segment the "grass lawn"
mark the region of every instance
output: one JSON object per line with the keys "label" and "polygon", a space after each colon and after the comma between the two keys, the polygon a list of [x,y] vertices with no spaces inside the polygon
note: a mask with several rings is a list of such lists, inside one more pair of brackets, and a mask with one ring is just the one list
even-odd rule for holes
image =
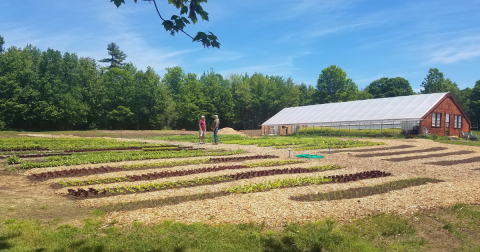
{"label": "grass lawn", "polygon": [[138,222],[128,227],[116,227],[114,222],[104,225],[101,220],[102,212],[94,209],[92,218],[83,219],[83,224],[79,227],[64,224],[58,219],[51,221],[4,219],[0,220],[0,250],[13,251],[273,251],[427,251],[480,251],[480,241],[478,237],[480,229],[480,206],[460,205],[441,210],[420,212],[409,218],[404,218],[394,215],[382,213],[347,223],[338,223],[331,219],[299,225],[290,223],[280,230],[267,229],[263,225],[245,224],[230,225],[226,224],[214,226],[198,223],[190,225],[169,221],[153,226],[145,226]]}

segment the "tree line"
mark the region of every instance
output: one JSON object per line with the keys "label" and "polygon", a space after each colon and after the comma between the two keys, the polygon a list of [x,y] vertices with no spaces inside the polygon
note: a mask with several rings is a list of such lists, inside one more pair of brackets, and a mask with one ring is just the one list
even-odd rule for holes
{"label": "tree line", "polygon": [[[22,48],[12,47],[5,49],[3,39],[0,35],[0,130],[74,130],[99,129],[197,129],[200,116],[205,115],[209,124],[213,119],[213,115],[218,114],[221,120],[221,126],[239,129],[256,129],[262,123],[285,107],[301,106],[324,103],[410,95],[414,94],[408,81],[402,77],[390,78],[382,78],[374,81],[363,90],[359,90],[357,86],[340,67],[332,65],[321,71],[316,87],[309,86],[303,83],[296,83],[290,78],[255,73],[251,75],[233,74],[224,76],[210,69],[199,76],[193,73],[185,73],[180,66],[167,68],[164,76],[160,77],[151,66],[144,71],[137,69],[132,62],[125,63],[127,56],[114,42],[108,45],[107,50],[109,57],[97,61],[109,64],[103,67],[94,59],[86,57],[79,57],[74,53],[65,53],[52,49],[43,51],[31,45]],[[480,81],[477,81],[474,88],[459,89],[456,83],[447,78],[437,69],[430,69],[422,85],[421,93],[451,92],[473,121],[480,119]]]}

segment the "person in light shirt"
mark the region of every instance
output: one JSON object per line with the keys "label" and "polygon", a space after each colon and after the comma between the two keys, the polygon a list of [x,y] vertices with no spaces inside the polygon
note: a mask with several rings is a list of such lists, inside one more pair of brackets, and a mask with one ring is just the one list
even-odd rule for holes
{"label": "person in light shirt", "polygon": [[213,132],[214,130],[214,137],[215,141],[214,145],[218,145],[218,135],[217,135],[219,128],[220,121],[218,117],[218,115],[214,115],[214,121],[212,127]]}
{"label": "person in light shirt", "polygon": [[199,121],[199,142],[200,144],[204,144],[203,140],[205,136],[206,128],[205,116],[201,116],[201,119]]}

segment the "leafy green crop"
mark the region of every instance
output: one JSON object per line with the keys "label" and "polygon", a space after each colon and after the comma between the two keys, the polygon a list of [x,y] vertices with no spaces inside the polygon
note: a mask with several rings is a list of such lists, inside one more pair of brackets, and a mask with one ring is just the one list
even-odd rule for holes
{"label": "leafy green crop", "polygon": [[[199,140],[198,135],[177,135],[175,136],[161,136],[149,137],[149,139],[161,140],[172,141],[196,142]],[[240,135],[225,135],[221,134],[223,135],[219,135],[221,142],[235,140],[243,140],[248,139],[247,137]],[[212,137],[206,137],[204,140],[205,143],[213,143],[214,141]]]}
{"label": "leafy green crop", "polygon": [[[297,136],[283,136],[277,137],[265,136],[257,138],[249,138],[239,135],[221,135],[221,142],[227,144],[252,145],[256,145],[262,147],[266,147],[273,146],[277,148],[292,148],[292,150],[309,150],[314,149],[337,148],[346,148],[366,146],[382,145],[385,143],[377,142],[350,140],[341,140],[333,138],[321,137],[315,137],[301,138]],[[182,136],[164,136],[154,137],[154,139],[177,141],[198,142],[198,136],[192,135],[186,135]]]}
{"label": "leafy green crop", "polygon": [[[153,190],[160,190],[194,186],[199,186],[243,179],[281,174],[288,174],[312,172],[336,169],[341,167],[334,165],[329,165],[325,166],[319,166],[307,168],[303,168],[277,169],[257,171],[241,172],[234,174],[205,177],[188,180],[172,181],[157,183],[152,183],[141,185],[137,185],[121,187],[97,189],[91,188],[87,191],[81,187],[78,190],[68,189],[69,195],[78,196],[84,195],[86,197],[92,193],[95,195],[104,195],[108,192],[110,194],[136,192],[141,192]],[[306,178],[299,178],[275,181],[264,184],[250,184],[246,186],[234,187],[229,188],[224,192],[253,192],[269,190],[282,187],[291,186],[296,186],[308,184],[318,184],[332,181],[332,178],[318,177],[308,177]],[[92,182],[103,182],[108,183],[126,181],[130,181],[130,176],[123,177],[92,180]],[[63,186],[74,185],[83,185],[89,181],[70,180],[68,183],[62,182]]]}
{"label": "leafy green crop", "polygon": [[10,156],[9,158],[8,156],[6,160],[8,165],[19,164],[23,162],[23,160],[17,156]]}
{"label": "leafy green crop", "polygon": [[180,151],[151,151],[147,152],[137,151],[110,151],[104,152],[82,153],[75,153],[69,156],[54,156],[46,158],[44,162],[24,162],[21,167],[25,169],[43,167],[52,167],[64,165],[93,164],[99,163],[114,162],[133,160],[143,160],[150,159],[171,158],[192,157],[201,156],[207,156],[211,155],[213,156],[232,155],[244,153],[246,152],[242,150],[228,151],[221,151],[197,150],[192,151],[186,150]]}
{"label": "leafy green crop", "polygon": [[293,178],[283,179],[271,181],[264,183],[253,183],[245,185],[235,186],[229,188],[224,191],[234,193],[248,193],[266,191],[275,189],[279,188],[299,186],[306,185],[320,184],[332,182],[332,178],[325,178],[322,176],[311,176],[313,177]]}
{"label": "leafy green crop", "polygon": [[245,165],[252,168],[253,167],[263,167],[274,166],[278,166],[282,165],[299,163],[303,163],[306,161],[296,159],[292,159],[290,160],[273,160],[258,162],[246,164]]}
{"label": "leafy green crop", "polygon": [[[51,150],[83,149],[108,148],[137,147],[143,146],[147,147],[149,146],[141,142],[127,141],[118,141],[114,139],[94,138],[48,138],[28,137],[23,138],[10,138],[0,139],[0,151],[6,150],[17,149],[38,149],[47,148]],[[159,144],[155,144],[155,146],[159,146]]]}

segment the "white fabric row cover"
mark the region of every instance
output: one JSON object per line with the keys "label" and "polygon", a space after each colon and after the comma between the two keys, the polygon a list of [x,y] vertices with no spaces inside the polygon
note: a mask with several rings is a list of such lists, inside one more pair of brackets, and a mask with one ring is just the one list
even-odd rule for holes
{"label": "white fabric row cover", "polygon": [[319,125],[323,123],[355,122],[364,121],[404,120],[419,120],[443,98],[448,93],[434,93],[430,94],[425,94],[385,98],[323,104],[295,107],[285,108],[268,120],[261,125],[263,126],[290,125]]}

